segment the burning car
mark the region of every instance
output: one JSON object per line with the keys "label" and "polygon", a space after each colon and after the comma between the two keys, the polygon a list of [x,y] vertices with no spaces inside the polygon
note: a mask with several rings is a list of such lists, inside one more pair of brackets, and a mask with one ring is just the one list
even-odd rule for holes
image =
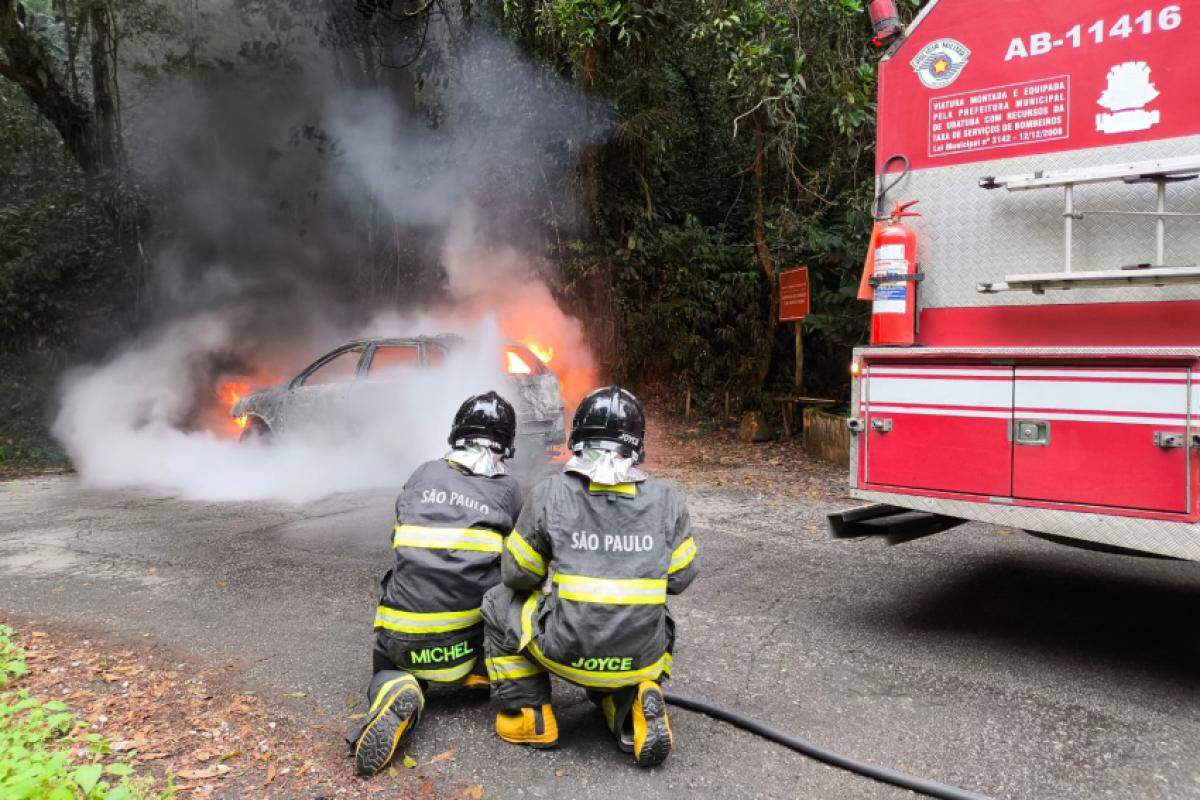
{"label": "burning car", "polygon": [[[320,357],[293,378],[278,385],[237,397],[229,412],[241,430],[241,441],[287,436],[307,427],[335,431],[356,418],[353,400],[369,393],[396,392],[412,369],[427,369],[443,364],[450,352],[465,345],[464,339],[450,334],[409,338],[373,338],[353,340]],[[565,441],[565,410],[558,380],[545,364],[550,354],[537,355],[526,345],[511,341],[503,343],[499,355],[510,386],[497,388],[513,403],[518,415],[518,454],[553,450]]]}

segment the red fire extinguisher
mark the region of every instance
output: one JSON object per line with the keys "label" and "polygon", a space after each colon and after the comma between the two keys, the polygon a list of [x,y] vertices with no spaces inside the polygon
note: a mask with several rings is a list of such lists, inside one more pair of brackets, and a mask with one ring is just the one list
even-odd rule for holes
{"label": "red fire extinguisher", "polygon": [[919,213],[908,211],[918,200],[903,204],[897,202],[887,224],[873,237],[871,259],[873,266],[869,283],[874,288],[871,345],[895,345],[908,346],[914,344],[916,331],[916,291],[920,276],[917,263],[917,241],[915,232],[903,224],[902,220],[907,217],[918,217]]}

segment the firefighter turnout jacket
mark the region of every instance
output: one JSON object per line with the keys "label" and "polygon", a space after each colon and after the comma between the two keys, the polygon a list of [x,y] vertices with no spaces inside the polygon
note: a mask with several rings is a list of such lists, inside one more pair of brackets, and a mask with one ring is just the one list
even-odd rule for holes
{"label": "firefighter turnout jacket", "polygon": [[482,476],[444,459],[423,463],[409,478],[396,502],[396,521],[391,540],[395,555],[394,565],[381,581],[382,597],[375,616],[376,652],[383,651],[395,667],[428,681],[451,682],[464,678],[482,655],[482,624],[480,610],[483,593],[500,582],[500,558],[505,539],[521,510],[522,498],[518,480],[508,475]]}
{"label": "firefighter turnout jacket", "polygon": [[[508,708],[535,704],[550,685],[536,676],[547,669],[574,683],[599,691],[611,691],[670,674],[675,629],[666,605],[667,595],[682,593],[698,573],[697,552],[684,499],[668,485],[653,478],[614,485],[597,484],[581,474],[566,472],[547,478],[537,486],[506,543],[501,562],[504,586],[490,592],[483,609],[488,621],[488,670],[494,693]],[[546,592],[539,591],[548,580]]]}

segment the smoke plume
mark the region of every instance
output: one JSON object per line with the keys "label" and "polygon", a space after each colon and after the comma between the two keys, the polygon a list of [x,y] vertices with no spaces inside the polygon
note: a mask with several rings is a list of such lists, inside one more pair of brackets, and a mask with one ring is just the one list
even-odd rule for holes
{"label": "smoke plume", "polygon": [[[348,78],[347,60],[360,59],[360,51],[315,35],[299,36],[264,59],[263,48],[237,41],[259,35],[253,24],[225,19],[224,42],[212,45],[211,62],[234,59],[238,68],[153,76],[142,84],[129,121],[131,160],[156,207],[154,235],[144,244],[150,266],[143,333],[101,363],[76,369],[64,378],[61,410],[54,429],[85,482],[106,486],[145,485],[204,499],[280,498],[297,501],[367,485],[397,485],[417,462],[443,454],[452,412],[467,395],[493,388],[506,393],[501,350],[505,338],[528,343],[547,355],[571,402],[595,382],[595,367],[580,324],[560,309],[551,290],[555,270],[543,255],[549,227],[570,234],[574,219],[572,181],[575,154],[604,133],[582,112],[578,93],[523,58],[513,45],[481,26],[466,28],[439,16],[412,70],[387,72],[371,81]],[[230,389],[289,380],[317,357],[356,336],[400,336],[457,331],[467,342],[436,368],[414,370],[376,408],[354,409],[384,426],[348,424],[262,446],[238,446],[229,413]]]}

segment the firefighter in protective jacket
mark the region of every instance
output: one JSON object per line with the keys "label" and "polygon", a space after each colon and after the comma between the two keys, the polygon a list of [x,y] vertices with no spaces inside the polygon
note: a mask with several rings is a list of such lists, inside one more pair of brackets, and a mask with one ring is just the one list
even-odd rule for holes
{"label": "firefighter in protective jacket", "polygon": [[670,674],[675,631],[666,603],[667,595],[681,593],[697,575],[696,549],[684,500],[671,487],[652,478],[636,466],[644,457],[645,416],[637,399],[627,391],[612,386],[594,391],[582,402],[574,418],[569,444],[574,455],[562,472],[546,479],[535,488],[506,544],[501,560],[503,584],[490,590],[483,600],[487,661],[493,696],[501,705],[495,730],[503,740],[540,748],[553,747],[559,735],[551,704],[550,672],[587,689],[590,698],[599,705],[617,744],[643,766],[659,765],[668,755],[673,739],[659,682]]}
{"label": "firefighter in protective jacket", "polygon": [[381,582],[382,596],[375,615],[374,676],[368,690],[369,710],[362,724],[346,738],[355,753],[357,774],[372,775],[383,769],[393,757],[402,738],[417,725],[424,707],[423,682],[434,682],[487,690],[488,684],[483,662],[481,601],[485,591],[499,583],[501,548],[521,509],[522,499],[518,481],[507,473],[505,460],[513,456],[517,417],[512,406],[494,392],[467,398],[456,414],[449,440],[452,450],[445,458],[420,465],[408,480],[396,502],[396,522],[391,542],[396,560]]}

